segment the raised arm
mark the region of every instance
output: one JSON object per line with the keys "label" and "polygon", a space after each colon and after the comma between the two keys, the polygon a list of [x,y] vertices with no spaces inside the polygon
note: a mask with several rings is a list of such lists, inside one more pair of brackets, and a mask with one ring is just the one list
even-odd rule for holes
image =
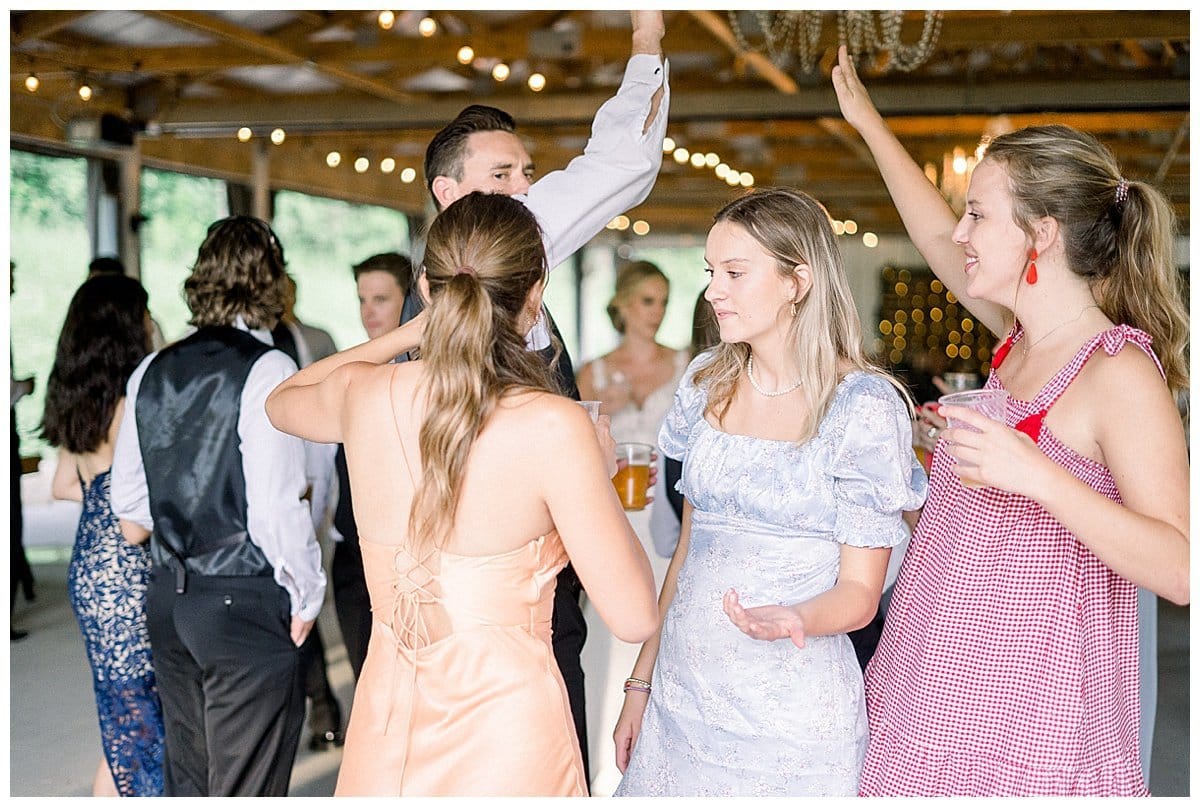
{"label": "raised arm", "polygon": [[601,231],[609,221],[644,201],[652,189],[661,165],[669,104],[668,65],[662,58],[661,41],[664,31],[661,11],[636,11],[632,13],[633,29],[630,59],[617,94],[602,105],[594,118],[591,135],[583,154],[571,161],[566,168],[546,174],[530,187],[524,199],[543,227],[549,267],[556,267]]}
{"label": "raised arm", "polygon": [[954,212],[888,127],[871,100],[859,77],[844,45],[838,49],[838,64],[833,67],[832,80],[843,117],[859,132],[871,152],[911,240],[940,280],[984,326],[998,336],[1003,336],[1009,330],[1011,314],[1000,306],[971,298],[967,295],[964,251],[951,239],[957,220]]}
{"label": "raised arm", "polygon": [[279,430],[313,442],[324,443],[342,442],[341,417],[345,391],[352,379],[366,367],[386,364],[400,354],[419,346],[428,314],[423,312],[412,320],[381,336],[322,359],[300,370],[277,386],[266,399],[266,412],[273,426]]}

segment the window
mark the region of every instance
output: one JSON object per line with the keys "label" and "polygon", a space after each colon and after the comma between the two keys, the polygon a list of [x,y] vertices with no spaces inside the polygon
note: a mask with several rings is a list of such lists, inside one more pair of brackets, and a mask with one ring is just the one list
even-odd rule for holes
{"label": "window", "polygon": [[34,392],[17,403],[16,411],[21,452],[24,456],[52,454],[52,449],[37,436],[42,417],[46,384],[53,363],[58,337],[73,291],[85,280],[92,255],[87,228],[87,164],[84,158],[51,157],[17,150],[10,150],[10,248],[13,289],[10,298],[10,331],[13,378],[35,377]]}
{"label": "window", "polygon": [[280,190],[276,195],[273,227],[283,246],[289,272],[297,282],[296,315],[302,322],[328,331],[340,350],[362,342],[366,337],[361,323],[352,266],[375,254],[395,251],[407,256],[411,253],[407,217],[401,212],[385,207],[357,204]]}

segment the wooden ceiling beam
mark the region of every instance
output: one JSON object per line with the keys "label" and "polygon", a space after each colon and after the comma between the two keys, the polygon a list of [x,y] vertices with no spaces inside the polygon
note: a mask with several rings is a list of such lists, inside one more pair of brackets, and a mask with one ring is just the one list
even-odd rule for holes
{"label": "wooden ceiling beam", "polygon": [[784,94],[795,94],[798,89],[796,82],[762,53],[743,50],[728,24],[718,16],[716,12],[705,10],[693,10],[688,12],[697,21],[716,39],[730,51],[736,59],[743,60],[775,88]]}
{"label": "wooden ceiling beam", "polygon": [[313,59],[307,54],[281,45],[271,38],[231,24],[209,14],[179,10],[175,11],[149,11],[145,13],[168,22],[204,32],[251,51],[276,59],[285,64],[305,64],[337,80],[347,87],[389,102],[398,103],[408,103],[414,99],[411,95],[338,66],[325,65]]}
{"label": "wooden ceiling beam", "polygon": [[52,36],[75,21],[91,14],[94,10],[82,11],[33,11],[10,14],[10,46],[17,47],[32,40],[45,39]]}

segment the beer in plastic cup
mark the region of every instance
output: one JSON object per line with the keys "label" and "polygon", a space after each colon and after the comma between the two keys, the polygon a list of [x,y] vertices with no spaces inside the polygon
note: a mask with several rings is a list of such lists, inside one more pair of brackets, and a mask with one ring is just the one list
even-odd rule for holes
{"label": "beer in plastic cup", "polygon": [[642,510],[646,507],[650,473],[650,465],[653,446],[640,443],[619,443],[616,447],[616,454],[618,461],[625,460],[625,465],[619,468],[613,482],[624,509],[628,511]]}

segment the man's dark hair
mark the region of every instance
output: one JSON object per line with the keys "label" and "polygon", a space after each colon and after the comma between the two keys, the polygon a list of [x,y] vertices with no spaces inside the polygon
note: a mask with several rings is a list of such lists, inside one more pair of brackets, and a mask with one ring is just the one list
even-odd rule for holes
{"label": "man's dark hair", "polygon": [[88,268],[88,276],[91,277],[104,274],[117,274],[122,275],[126,274],[124,265],[119,259],[114,256],[100,256],[91,261]]}
{"label": "man's dark hair", "polygon": [[516,132],[516,123],[510,114],[494,107],[475,104],[465,108],[446,126],[437,133],[430,142],[425,153],[424,170],[427,187],[433,197],[432,183],[437,176],[447,176],[458,181],[462,180],[468,137],[475,132],[499,131]]}
{"label": "man's dark hair", "polygon": [[412,283],[413,273],[413,265],[408,257],[396,252],[387,252],[374,255],[357,264],[352,267],[356,282],[362,273],[369,272],[382,271],[392,275],[401,289],[402,294],[407,295]]}
{"label": "man's dark hair", "polygon": [[283,312],[283,291],[280,281],[285,271],[283,250],[275,234],[265,222],[249,216],[235,215],[215,222],[209,227],[190,275],[184,282],[185,297],[192,313],[191,324],[197,327],[234,324],[239,314],[248,328],[272,329]]}

